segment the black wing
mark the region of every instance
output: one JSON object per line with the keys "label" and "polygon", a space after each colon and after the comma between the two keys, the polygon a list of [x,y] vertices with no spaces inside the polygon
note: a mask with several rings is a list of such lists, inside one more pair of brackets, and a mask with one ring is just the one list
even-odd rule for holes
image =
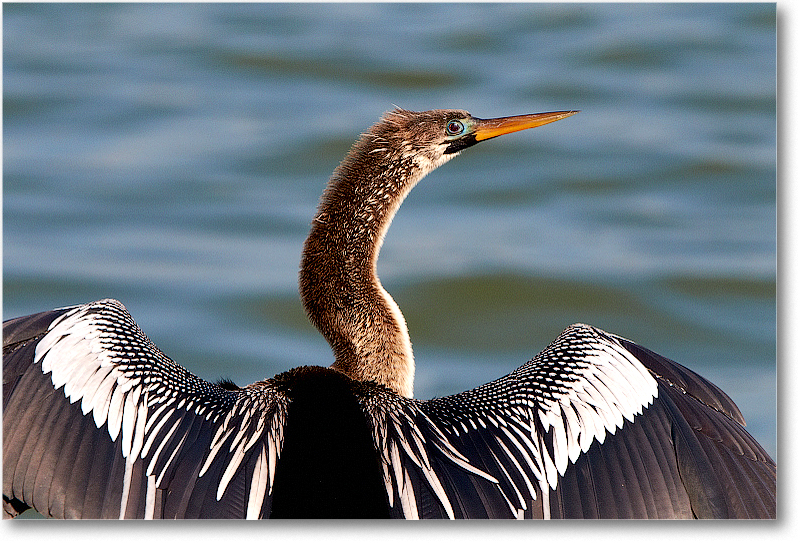
{"label": "black wing", "polygon": [[24,317],[4,323],[3,370],[3,482],[4,516],[14,516],[31,506],[44,515],[63,518],[124,518],[269,517],[271,486],[281,449],[287,402],[284,394],[269,381],[230,391],[193,375],[160,352],[142,332],[122,305],[113,299],[104,301]]}
{"label": "black wing", "polygon": [[684,367],[621,338],[584,325],[572,325],[534,359],[503,378],[462,394],[422,402],[376,393],[361,399],[373,425],[374,439],[382,457],[384,480],[394,517],[561,518],[613,518],[738,517],[774,518],[776,513],[776,465],[744,428],[742,416],[731,400],[714,385]]}

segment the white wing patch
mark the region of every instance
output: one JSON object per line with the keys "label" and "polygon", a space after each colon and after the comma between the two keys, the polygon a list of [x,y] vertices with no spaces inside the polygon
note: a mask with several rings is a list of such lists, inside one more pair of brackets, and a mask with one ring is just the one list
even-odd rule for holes
{"label": "white wing patch", "polygon": [[[570,464],[575,462],[596,441],[602,444],[607,433],[614,434],[627,420],[632,422],[658,396],[657,382],[645,367],[611,335],[589,326],[577,324],[568,328],[539,355],[507,376],[468,392],[425,402],[404,400],[388,407],[381,404],[387,401],[365,402],[373,421],[376,445],[382,453],[385,482],[391,505],[395,492],[401,498],[404,516],[417,516],[419,510],[412,489],[408,489],[409,469],[417,469],[448,516],[453,517],[452,498],[443,489],[439,475],[430,466],[429,455],[434,451],[462,469],[493,483],[515,517],[522,517],[538,487],[543,498],[545,516],[549,514],[549,490],[554,489]],[[458,445],[473,432],[480,432],[489,448],[481,459],[467,458]],[[392,410],[392,416],[383,415],[384,410]]]}
{"label": "white wing patch", "polygon": [[[586,453],[594,440],[603,443],[606,432],[612,434],[623,425],[623,419],[633,422],[634,416],[642,413],[643,408],[648,407],[657,395],[657,382],[643,365],[630,353],[609,336],[592,333],[592,340],[586,338],[580,345],[582,357],[570,359],[571,368],[569,373],[573,378],[568,384],[555,387],[553,395],[539,399],[538,416],[546,431],[552,429],[554,450],[552,458],[548,459],[546,465],[555,467],[559,475],[563,475],[570,461],[574,463],[581,453]],[[596,329],[583,325],[573,325],[568,331],[575,332],[579,330],[594,332]],[[547,477],[550,488],[556,489],[557,476],[550,470]],[[556,349],[556,354],[564,351]]]}
{"label": "white wing patch", "polygon": [[54,389],[62,388],[70,403],[79,402],[83,415],[91,414],[98,429],[106,423],[110,438],[115,442],[119,439],[126,464],[119,518],[125,518],[134,462],[140,458],[145,462],[147,481],[146,515],[152,517],[156,490],[161,484],[186,436],[168,450],[164,446],[173,437],[181,422],[180,409],[219,424],[199,476],[204,476],[214,459],[227,463],[217,489],[217,501],[222,498],[229,483],[252,448],[259,442],[247,506],[248,517],[259,516],[266,494],[270,494],[282,443],[286,406],[278,402],[267,402],[264,387],[249,387],[236,393],[224,391],[194,376],[161,353],[140,330],[121,303],[115,300],[104,300],[76,307],[53,322],[36,349],[34,363],[40,363],[44,374],[50,374]]}

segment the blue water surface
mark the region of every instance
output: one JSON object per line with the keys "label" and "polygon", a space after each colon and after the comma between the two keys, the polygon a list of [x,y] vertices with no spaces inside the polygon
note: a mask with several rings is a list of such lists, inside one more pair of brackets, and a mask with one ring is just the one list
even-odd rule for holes
{"label": "blue water surface", "polygon": [[385,241],[379,264],[381,279],[407,316],[417,362],[416,397],[425,398],[455,393],[504,375],[537,353],[571,322],[586,322],[624,336],[696,370],[726,390],[742,409],[752,434],[776,456],[776,13],[774,4],[5,4],[3,8],[3,319],[110,296],[124,302],[142,328],[164,352],[204,379],[231,378],[241,386],[302,364],[330,364],[330,348],[304,317],[295,285],[302,244],[327,179],[357,136],[395,104],[409,109],[464,108],[479,118],[573,108],[582,113],[558,123],[482,143],[426,178],[406,200]]}

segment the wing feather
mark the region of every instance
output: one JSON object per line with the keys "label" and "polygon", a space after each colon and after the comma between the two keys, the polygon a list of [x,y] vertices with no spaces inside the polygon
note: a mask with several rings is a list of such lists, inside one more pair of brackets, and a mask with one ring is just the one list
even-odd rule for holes
{"label": "wing feather", "polygon": [[742,427],[737,407],[716,387],[684,367],[621,338],[581,324],[571,326],[536,357],[507,376],[467,392],[423,402],[387,395],[366,395],[361,400],[373,428],[374,443],[382,458],[386,488],[394,516],[629,518],[705,516],[775,517],[775,470],[773,461]]}
{"label": "wing feather", "polygon": [[[4,322],[4,501],[18,500],[46,515],[71,518],[182,516],[187,512],[202,518],[233,515],[269,515],[269,492],[280,453],[288,399],[271,380],[234,391],[201,380],[170,360],[150,342],[120,303],[111,299]],[[174,476],[179,472],[194,479]]]}

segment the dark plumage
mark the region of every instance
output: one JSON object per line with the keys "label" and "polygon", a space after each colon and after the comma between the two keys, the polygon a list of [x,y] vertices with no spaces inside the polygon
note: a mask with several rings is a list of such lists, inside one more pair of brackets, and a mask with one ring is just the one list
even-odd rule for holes
{"label": "dark plumage", "polygon": [[505,377],[456,395],[426,401],[412,400],[414,360],[403,315],[377,279],[376,264],[383,237],[405,196],[422,177],[464,149],[486,139],[559,120],[573,111],[483,120],[454,109],[417,113],[396,109],[362,136],[332,176],[303,250],[299,290],[309,318],[331,344],[335,359],[332,367],[300,367],[242,388],[226,378],[215,384],[196,377],[167,357],[146,337],[119,301],[105,300],[5,321],[3,346],[4,514],[11,517],[30,507],[48,516],[74,518],[460,517],[491,518],[672,518],[677,517],[774,518],[776,514],[776,464],[747,432],[740,411],[723,391],[688,369],[627,340],[586,325],[571,325],[537,356]]}

